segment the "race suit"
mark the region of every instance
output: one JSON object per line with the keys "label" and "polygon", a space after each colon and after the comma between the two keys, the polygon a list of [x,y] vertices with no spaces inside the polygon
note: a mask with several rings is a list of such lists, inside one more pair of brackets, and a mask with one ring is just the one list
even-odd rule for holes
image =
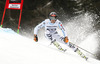
{"label": "race suit", "polygon": [[60,28],[62,31],[65,38],[67,35],[64,28],[62,24],[59,20],[55,20],[57,21],[54,23],[50,23],[52,22],[48,19],[47,19],[35,27],[34,32],[34,34],[37,34],[39,29],[43,28],[44,26],[45,28],[45,34],[46,38],[47,38],[52,41],[55,39],[58,39],[59,41],[60,35],[59,38],[57,38],[58,34],[57,30],[56,32],[57,28]]}
{"label": "race suit", "polygon": [[[44,27],[45,27],[45,37],[51,41],[51,42],[55,40],[61,43],[65,43],[64,40],[65,39],[63,38],[67,36],[66,32],[61,22],[60,20],[59,22],[58,18],[55,23],[50,23],[52,22],[48,19],[46,19],[34,28],[34,34],[38,35],[37,34],[39,29],[40,29]],[[64,37],[60,36],[57,31],[57,28],[60,28],[63,34]],[[69,47],[73,46],[68,42],[69,43],[66,43]],[[74,49],[76,47],[71,47]]]}

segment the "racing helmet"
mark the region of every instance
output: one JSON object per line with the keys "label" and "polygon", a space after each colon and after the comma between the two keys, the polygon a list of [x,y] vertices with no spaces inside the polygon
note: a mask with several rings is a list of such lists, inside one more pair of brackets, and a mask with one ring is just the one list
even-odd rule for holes
{"label": "racing helmet", "polygon": [[55,12],[51,12],[49,15],[49,19],[52,20],[57,20],[57,13]]}

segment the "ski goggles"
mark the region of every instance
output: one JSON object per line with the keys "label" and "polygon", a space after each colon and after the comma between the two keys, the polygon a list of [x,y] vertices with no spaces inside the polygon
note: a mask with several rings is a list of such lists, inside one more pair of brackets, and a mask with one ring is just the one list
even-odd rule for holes
{"label": "ski goggles", "polygon": [[50,20],[57,20],[57,18],[52,16],[51,15]]}

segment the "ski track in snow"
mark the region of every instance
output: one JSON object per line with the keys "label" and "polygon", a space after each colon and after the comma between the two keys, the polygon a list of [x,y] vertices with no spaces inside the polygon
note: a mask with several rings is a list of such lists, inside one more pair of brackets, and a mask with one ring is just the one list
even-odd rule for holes
{"label": "ski track in snow", "polygon": [[85,61],[85,59],[81,58],[81,57],[71,50],[69,48],[66,52],[66,53],[60,51],[55,47],[51,45],[46,45],[39,42],[34,42],[33,39],[30,39],[24,36],[22,36],[16,33],[12,30],[8,28],[0,28],[0,64],[100,64],[100,61],[92,58],[90,56],[88,60],[89,61]]}

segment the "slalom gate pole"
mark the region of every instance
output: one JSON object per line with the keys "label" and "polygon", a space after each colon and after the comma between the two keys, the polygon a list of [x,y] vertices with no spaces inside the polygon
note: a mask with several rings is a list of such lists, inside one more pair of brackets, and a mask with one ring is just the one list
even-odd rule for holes
{"label": "slalom gate pole", "polygon": [[[4,8],[3,16],[2,15],[1,28],[2,28],[3,22],[4,21],[5,12],[6,12],[6,4],[5,4],[5,8]],[[7,2],[6,2],[7,3]]]}
{"label": "slalom gate pole", "polygon": [[75,44],[71,42],[68,42],[72,44],[85,51],[96,57],[97,57],[97,55],[90,52],[86,50]]}
{"label": "slalom gate pole", "polygon": [[20,10],[19,22],[18,25],[17,33],[19,34],[20,24],[21,20],[22,10]]}

